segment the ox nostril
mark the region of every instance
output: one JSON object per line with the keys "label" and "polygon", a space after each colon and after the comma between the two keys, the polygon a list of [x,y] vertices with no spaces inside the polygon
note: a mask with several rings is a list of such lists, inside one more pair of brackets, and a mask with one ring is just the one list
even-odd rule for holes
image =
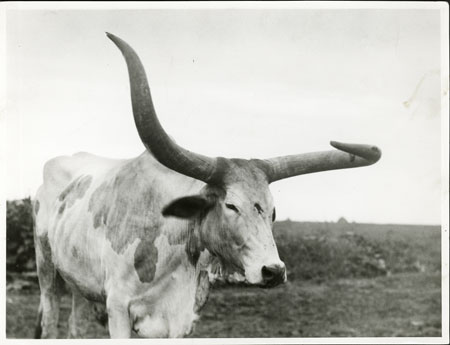
{"label": "ox nostril", "polygon": [[263,266],[262,269],[262,274],[263,280],[266,285],[274,286],[279,284],[283,282],[284,281],[285,271],[285,267],[280,265],[271,265],[269,266]]}
{"label": "ox nostril", "polygon": [[276,274],[277,270],[275,267],[267,266],[263,266],[262,269],[262,275],[264,280],[267,281],[272,279]]}

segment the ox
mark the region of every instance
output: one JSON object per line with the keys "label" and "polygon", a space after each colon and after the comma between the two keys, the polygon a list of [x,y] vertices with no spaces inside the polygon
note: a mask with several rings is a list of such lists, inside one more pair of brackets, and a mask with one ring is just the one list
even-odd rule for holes
{"label": "ox", "polygon": [[129,338],[134,332],[141,337],[181,337],[190,333],[201,309],[207,299],[210,281],[219,274],[240,273],[249,284],[270,288],[286,281],[286,269],[279,257],[272,233],[275,210],[268,184],[288,177],[327,170],[358,167],[375,163],[382,154],[376,146],[330,142],[335,150],[264,159],[242,159],[212,158],[189,151],[179,146],[166,134],[155,113],[145,71],[135,51],[122,39],[106,33],[124,55],[128,69],[134,118],[139,135],[146,149],[139,157],[127,160],[115,160],[84,153],[54,158],[45,164],[43,185],[38,190],[34,205],[36,260],[41,292],[36,337],[56,338],[61,287],[66,284],[72,293],[72,308],[69,320],[69,337],[83,337],[87,326],[87,313],[94,302],[105,307],[110,336],[114,338]]}

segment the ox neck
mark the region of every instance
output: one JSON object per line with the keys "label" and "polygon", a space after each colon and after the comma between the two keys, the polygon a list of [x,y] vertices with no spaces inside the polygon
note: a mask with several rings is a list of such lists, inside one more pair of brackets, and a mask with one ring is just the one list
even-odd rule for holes
{"label": "ox neck", "polygon": [[[201,238],[201,234],[211,230],[206,228],[205,223],[201,218],[197,218],[186,220],[182,220],[170,217],[164,219],[162,214],[159,223],[166,224],[167,228],[164,231],[170,247],[166,248],[167,254],[167,260],[172,263],[177,262],[181,265],[185,266],[188,270],[193,270],[198,273],[203,270],[211,271],[211,265],[218,266],[223,266],[218,259],[207,250]],[[138,193],[146,193],[160,196],[161,200],[156,201],[163,207],[176,198],[200,193],[206,184],[203,182],[192,178],[171,170],[158,162],[151,152],[146,150],[142,154],[128,162],[129,169],[142,176],[136,176],[141,180],[147,180],[138,191]],[[182,244],[183,250],[178,246]]]}

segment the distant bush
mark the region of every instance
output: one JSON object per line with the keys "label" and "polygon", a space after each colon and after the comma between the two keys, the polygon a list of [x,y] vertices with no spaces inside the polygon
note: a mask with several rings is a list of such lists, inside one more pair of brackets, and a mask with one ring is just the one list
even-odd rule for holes
{"label": "distant bush", "polygon": [[32,206],[30,197],[25,199],[12,201],[7,201],[7,218],[6,227],[7,249],[7,255],[6,262],[8,271],[18,272],[31,271],[35,270],[35,256],[33,236],[33,229]]}
{"label": "distant bush", "polygon": [[280,257],[286,264],[288,268],[288,275],[291,280],[299,279],[303,280],[360,277],[371,277],[385,275],[388,273],[383,255],[382,249],[377,245],[368,241],[364,237],[357,235],[344,235],[337,237],[323,236],[307,236],[303,237],[299,236],[294,239],[279,233],[277,237],[278,248]]}
{"label": "distant bush", "polygon": [[[440,232],[438,227],[430,227],[395,225],[357,224],[342,220],[337,223],[314,223],[287,221],[275,223],[274,234],[280,257],[286,263],[289,280],[328,279],[358,277],[372,277],[391,273],[408,272],[440,271]],[[7,202],[7,272],[24,272],[35,271],[35,254],[34,250],[32,208],[31,199],[25,199]]]}
{"label": "distant bush", "polygon": [[287,265],[289,279],[293,280],[298,279],[304,280],[315,279],[320,280],[325,279],[363,277],[371,277],[403,272],[409,272],[440,271],[440,234],[439,227],[429,227],[423,231],[419,231],[420,226],[399,226],[347,223],[342,221],[337,223],[318,223],[282,222],[275,224],[274,235],[278,248],[280,257]]}

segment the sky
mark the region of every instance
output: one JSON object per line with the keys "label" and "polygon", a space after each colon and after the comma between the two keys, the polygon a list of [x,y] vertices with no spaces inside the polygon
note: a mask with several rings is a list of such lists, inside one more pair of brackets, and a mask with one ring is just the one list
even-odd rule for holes
{"label": "sky", "polygon": [[332,149],[329,140],[377,145],[384,152],[381,160],[373,166],[305,175],[276,182],[271,185],[279,219],[314,221],[336,221],[343,216],[349,221],[379,223],[441,224],[442,169],[441,155],[442,125],[441,99],[449,96],[441,87],[441,26],[439,9],[306,9],[302,8],[266,9],[169,9],[110,10],[7,10],[6,15],[7,102],[6,107],[6,199],[14,199],[33,195],[42,182],[42,167],[52,157],[83,151],[114,158],[133,158],[144,152],[132,118],[127,69],[120,53],[104,32],[111,32],[128,42],[138,53],[146,69],[154,102],[160,121],[170,136],[187,149],[209,156],[262,158]]}

